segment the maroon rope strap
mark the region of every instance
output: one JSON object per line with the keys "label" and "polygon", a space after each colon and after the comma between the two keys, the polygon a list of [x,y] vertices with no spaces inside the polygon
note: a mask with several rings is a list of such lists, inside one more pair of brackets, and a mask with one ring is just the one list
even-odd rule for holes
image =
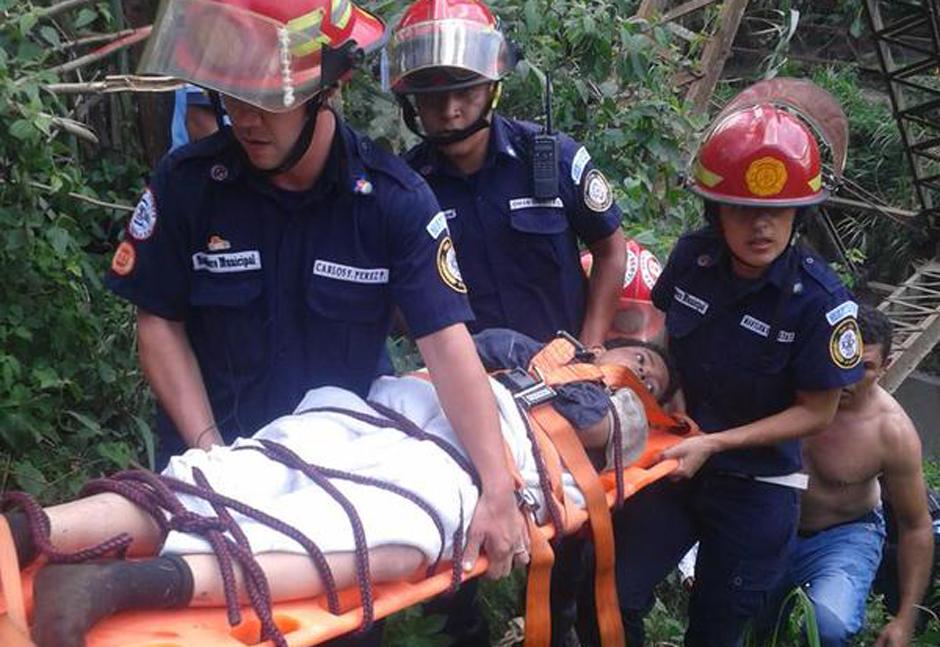
{"label": "maroon rope strap", "polygon": [[[419,507],[431,520],[438,532],[438,537],[441,547],[434,561],[428,568],[428,575],[432,573],[443,558],[445,544],[444,529],[442,521],[431,504],[417,494],[400,486],[371,477],[350,473],[316,464],[306,462],[287,447],[268,440],[258,440],[266,449],[275,448],[278,453],[272,454],[261,447],[244,445],[237,450],[257,450],[271,460],[279,462],[292,469],[303,470],[295,466],[295,462],[304,465],[330,479],[344,480],[385,490],[404,498]],[[288,460],[282,460],[282,456],[288,456]]]}
{"label": "maroon rope strap", "polygon": [[36,549],[54,563],[76,563],[99,558],[109,554],[117,554],[122,556],[132,541],[131,535],[124,533],[119,534],[95,546],[72,553],[67,553],[56,550],[49,541],[50,527],[48,519],[39,503],[30,495],[24,492],[12,491],[0,495],[0,509],[5,510],[14,506],[19,508],[25,515],[28,521],[33,542]]}
{"label": "maroon rope strap", "polygon": [[260,439],[263,447],[260,451],[269,458],[301,472],[317,484],[342,506],[349,520],[355,544],[355,564],[363,616],[359,631],[364,631],[371,627],[374,619],[374,599],[370,575],[368,547],[362,522],[351,502],[333,483],[314,466],[305,462],[293,452],[282,445]]}
{"label": "maroon rope strap", "polygon": [[398,412],[378,403],[369,400],[368,405],[387,418],[384,418],[349,409],[338,407],[313,407],[299,411],[294,415],[301,415],[309,413],[338,413],[380,428],[394,428],[416,439],[432,442],[454,460],[462,470],[471,476],[475,486],[479,489],[481,486],[478,474],[470,461],[464,457],[460,451],[442,439],[432,434],[427,433],[412,421]]}

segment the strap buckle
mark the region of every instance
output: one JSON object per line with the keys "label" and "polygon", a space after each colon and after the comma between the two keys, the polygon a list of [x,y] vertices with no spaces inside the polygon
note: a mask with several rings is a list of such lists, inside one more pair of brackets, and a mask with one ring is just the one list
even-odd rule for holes
{"label": "strap buckle", "polygon": [[540,506],[534,495],[528,490],[524,488],[513,491],[519,508],[526,511],[534,513],[538,510]]}
{"label": "strap buckle", "polygon": [[575,349],[575,353],[574,360],[579,363],[591,363],[594,361],[595,357],[594,353],[583,345],[578,339],[568,332],[564,330],[560,330],[556,332],[556,337],[564,339],[573,345]]}
{"label": "strap buckle", "polygon": [[558,393],[543,381],[521,368],[513,368],[498,375],[498,379],[509,389],[515,399],[528,409],[553,399]]}

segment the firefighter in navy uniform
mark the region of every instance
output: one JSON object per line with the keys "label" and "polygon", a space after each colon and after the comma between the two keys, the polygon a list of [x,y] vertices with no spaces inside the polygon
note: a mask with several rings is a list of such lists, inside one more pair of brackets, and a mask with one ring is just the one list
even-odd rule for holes
{"label": "firefighter in navy uniform", "polygon": [[739,644],[746,621],[757,613],[780,574],[797,523],[799,490],[806,487],[801,465],[799,437],[822,430],[834,416],[841,388],[860,379],[861,339],[855,319],[857,305],[827,263],[794,242],[794,228],[808,207],[825,200],[818,144],[810,128],[793,113],[767,101],[721,115],[704,140],[695,159],[693,191],[705,199],[706,228],[681,237],[653,291],[653,303],[666,313],[666,329],[690,415],[705,434],[685,440],[663,454],[679,460],[678,480],[655,486],[628,501],[616,520],[619,599],[630,646],[643,646],[642,619],[653,603],[653,589],[696,540],[700,545],[685,642],[686,646],[729,647]]}
{"label": "firefighter in navy uniform", "polygon": [[[508,119],[495,112],[501,81],[515,66],[515,54],[489,9],[480,0],[418,0],[408,7],[395,30],[389,45],[391,87],[403,109],[406,124],[425,141],[406,155],[407,160],[428,182],[442,206],[454,241],[476,320],[469,325],[474,332],[491,327],[511,328],[546,343],[561,329],[574,334],[587,346],[600,346],[611,324],[623,278],[626,254],[620,226],[621,214],[605,176],[594,166],[586,149],[567,136],[557,135],[558,153],[550,170],[556,188],[551,195],[535,196],[532,175],[532,140],[541,130],[533,124]],[[578,240],[593,252],[595,267],[588,284],[579,263]]]}
{"label": "firefighter in navy uniform", "polygon": [[448,416],[469,449],[483,485],[486,509],[475,515],[468,536],[471,563],[481,543],[492,561],[490,576],[501,576],[527,558],[525,526],[516,506],[501,446],[495,403],[465,324],[472,317],[443,214],[425,182],[402,162],[347,127],[325,103],[326,96],[364,54],[383,44],[385,24],[347,0],[307,0],[285,3],[274,0],[175,0],[165,4],[145,54],[143,70],[177,77],[218,93],[215,106],[232,120],[216,134],[171,153],[160,164],[128,224],[125,239],[115,252],[107,282],[112,290],[136,305],[140,362],[160,404],[164,456],[182,446],[206,447],[244,435],[291,411],[306,389],[325,384],[343,386],[364,396],[379,367],[394,307],[401,309],[427,365]]}

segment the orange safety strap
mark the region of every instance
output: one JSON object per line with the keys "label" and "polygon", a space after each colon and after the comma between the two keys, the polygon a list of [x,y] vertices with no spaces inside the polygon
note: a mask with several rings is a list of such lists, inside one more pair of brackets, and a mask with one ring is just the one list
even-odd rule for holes
{"label": "orange safety strap", "polygon": [[531,358],[529,368],[530,372],[535,371],[540,375],[546,372],[569,364],[575,357],[577,349],[571,341],[562,337],[557,337],[544,346]]}
{"label": "orange safety strap", "polygon": [[[595,578],[595,594],[598,625],[602,647],[621,647],[624,643],[624,634],[616,592],[614,566],[614,540],[612,523],[605,492],[598,476],[573,428],[551,405],[541,405],[531,410],[530,415],[532,421],[543,429],[558,450],[565,465],[584,495],[595,548],[596,569]],[[530,624],[527,619],[526,626],[527,636]]]}
{"label": "orange safety strap", "polygon": [[552,567],[554,562],[554,553],[547,538],[539,529],[532,514],[526,511],[526,521],[530,539],[530,558],[527,582],[524,647],[549,647],[551,639],[550,588]]}

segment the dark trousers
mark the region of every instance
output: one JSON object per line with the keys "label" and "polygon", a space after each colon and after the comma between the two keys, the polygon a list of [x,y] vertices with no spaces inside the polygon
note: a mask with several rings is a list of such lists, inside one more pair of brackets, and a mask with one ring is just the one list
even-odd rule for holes
{"label": "dark trousers", "polygon": [[456,593],[448,596],[440,596],[425,604],[425,613],[446,615],[444,633],[451,638],[450,647],[484,647],[489,644],[489,628],[476,596],[479,586],[478,580],[474,579],[463,583]]}
{"label": "dark trousers", "polygon": [[630,499],[614,518],[616,546],[618,594],[629,647],[640,647],[644,644],[643,619],[654,603],[653,590],[697,539],[700,543],[694,584],[689,603],[689,624],[685,639],[685,647],[736,647],[740,642],[746,623],[760,611],[786,566],[786,556],[798,522],[798,493],[793,489],[725,475],[702,474],[689,481],[657,483]]}

